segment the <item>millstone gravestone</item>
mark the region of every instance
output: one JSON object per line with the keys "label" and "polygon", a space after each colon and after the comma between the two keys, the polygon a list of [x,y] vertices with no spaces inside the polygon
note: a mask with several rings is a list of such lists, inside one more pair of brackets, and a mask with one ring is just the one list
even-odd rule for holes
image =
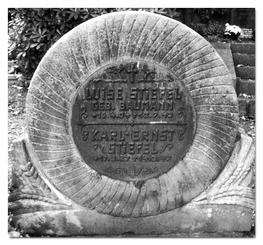
{"label": "millstone gravestone", "polygon": [[27,97],[27,134],[15,143],[12,190],[9,199],[9,209],[13,214],[13,223],[29,234],[62,236],[97,235],[153,235],[173,233],[247,231],[251,229],[254,204],[254,193],[251,187],[255,149],[250,138],[238,127],[238,105],[230,74],[223,61],[208,42],[189,28],[174,20],[151,13],[129,11],[104,15],[83,23],[65,35],[48,51],[35,72]]}

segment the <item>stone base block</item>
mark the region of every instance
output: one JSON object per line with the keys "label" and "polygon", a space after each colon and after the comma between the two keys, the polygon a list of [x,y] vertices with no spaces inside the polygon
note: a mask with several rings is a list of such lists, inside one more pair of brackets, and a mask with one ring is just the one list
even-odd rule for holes
{"label": "stone base block", "polygon": [[109,237],[114,236],[132,236],[136,237],[145,236],[180,236],[184,234],[198,233],[201,238],[203,233],[211,233],[238,232],[251,231],[252,215],[251,210],[244,207],[237,207],[233,205],[187,205],[183,207],[160,215],[142,218],[135,218],[135,219],[115,217],[100,214],[95,211],[79,210],[47,211],[37,212],[15,216],[14,220],[20,228],[35,236],[88,236],[105,236]]}

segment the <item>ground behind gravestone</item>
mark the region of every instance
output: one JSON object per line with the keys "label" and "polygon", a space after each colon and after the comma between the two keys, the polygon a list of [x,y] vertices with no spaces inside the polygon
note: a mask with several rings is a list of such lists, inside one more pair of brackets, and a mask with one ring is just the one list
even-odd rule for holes
{"label": "ground behind gravestone", "polygon": [[[11,182],[11,168],[13,163],[9,153],[13,150],[13,146],[12,142],[20,136],[24,131],[26,127],[26,117],[25,110],[27,90],[19,82],[14,80],[15,81],[9,81],[8,88],[8,174],[9,186]],[[245,232],[241,233],[237,232],[232,232],[207,234],[203,233],[201,234],[197,233],[189,234],[166,234],[165,237],[214,237],[212,238],[221,237],[255,237],[255,228],[253,227],[250,232]],[[250,136],[255,140],[255,119],[251,118],[240,117],[240,125],[245,129],[246,133]],[[10,237],[27,237],[29,236],[16,228],[12,226],[12,218],[13,217],[9,216],[9,220],[8,231]],[[132,237],[128,235],[124,237]],[[162,237],[161,235],[157,237]]]}

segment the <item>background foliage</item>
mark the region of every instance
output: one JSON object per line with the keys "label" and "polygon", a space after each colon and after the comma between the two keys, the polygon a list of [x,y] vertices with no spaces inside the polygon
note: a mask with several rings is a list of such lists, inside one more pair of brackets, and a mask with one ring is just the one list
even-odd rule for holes
{"label": "background foliage", "polygon": [[11,73],[22,74],[23,79],[30,80],[34,72],[40,61],[47,51],[59,38],[79,24],[85,21],[103,14],[120,11],[131,10],[137,10],[153,12],[159,14],[184,22],[184,17],[185,16],[198,18],[202,22],[197,24],[195,20],[190,23],[185,22],[187,24],[201,35],[205,37],[209,37],[210,41],[214,38],[219,38],[223,37],[224,27],[218,23],[211,22],[212,17],[216,15],[224,15],[228,9],[204,9],[197,8],[187,9],[165,8],[146,8],[142,9],[134,8],[53,8],[16,8],[8,10],[8,25],[9,39],[8,58],[11,60],[15,60],[15,64]]}

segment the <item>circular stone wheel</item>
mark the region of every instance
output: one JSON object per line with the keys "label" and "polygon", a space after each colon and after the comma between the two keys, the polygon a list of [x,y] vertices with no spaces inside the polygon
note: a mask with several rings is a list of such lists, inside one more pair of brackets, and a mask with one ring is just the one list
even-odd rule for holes
{"label": "circular stone wheel", "polygon": [[[31,82],[27,99],[27,121],[29,137],[29,142],[38,161],[37,165],[39,169],[59,191],[76,203],[89,209],[94,209],[101,213],[124,217],[138,217],[155,215],[175,209],[187,203],[204,191],[222,171],[230,156],[236,139],[238,120],[238,108],[237,99],[229,71],[220,57],[206,40],[189,28],[181,23],[166,17],[146,12],[139,12],[128,11],[108,14],[90,20],[78,26],[65,35],[51,47],[39,65]],[[84,162],[73,140],[70,125],[72,107],[77,89],[93,74],[98,70],[112,62],[120,62],[128,59],[138,60],[155,63],[172,73],[187,89],[193,102],[196,116],[196,132],[191,145],[184,157],[167,172],[159,176],[142,181],[127,181],[110,178],[97,172]]]}

